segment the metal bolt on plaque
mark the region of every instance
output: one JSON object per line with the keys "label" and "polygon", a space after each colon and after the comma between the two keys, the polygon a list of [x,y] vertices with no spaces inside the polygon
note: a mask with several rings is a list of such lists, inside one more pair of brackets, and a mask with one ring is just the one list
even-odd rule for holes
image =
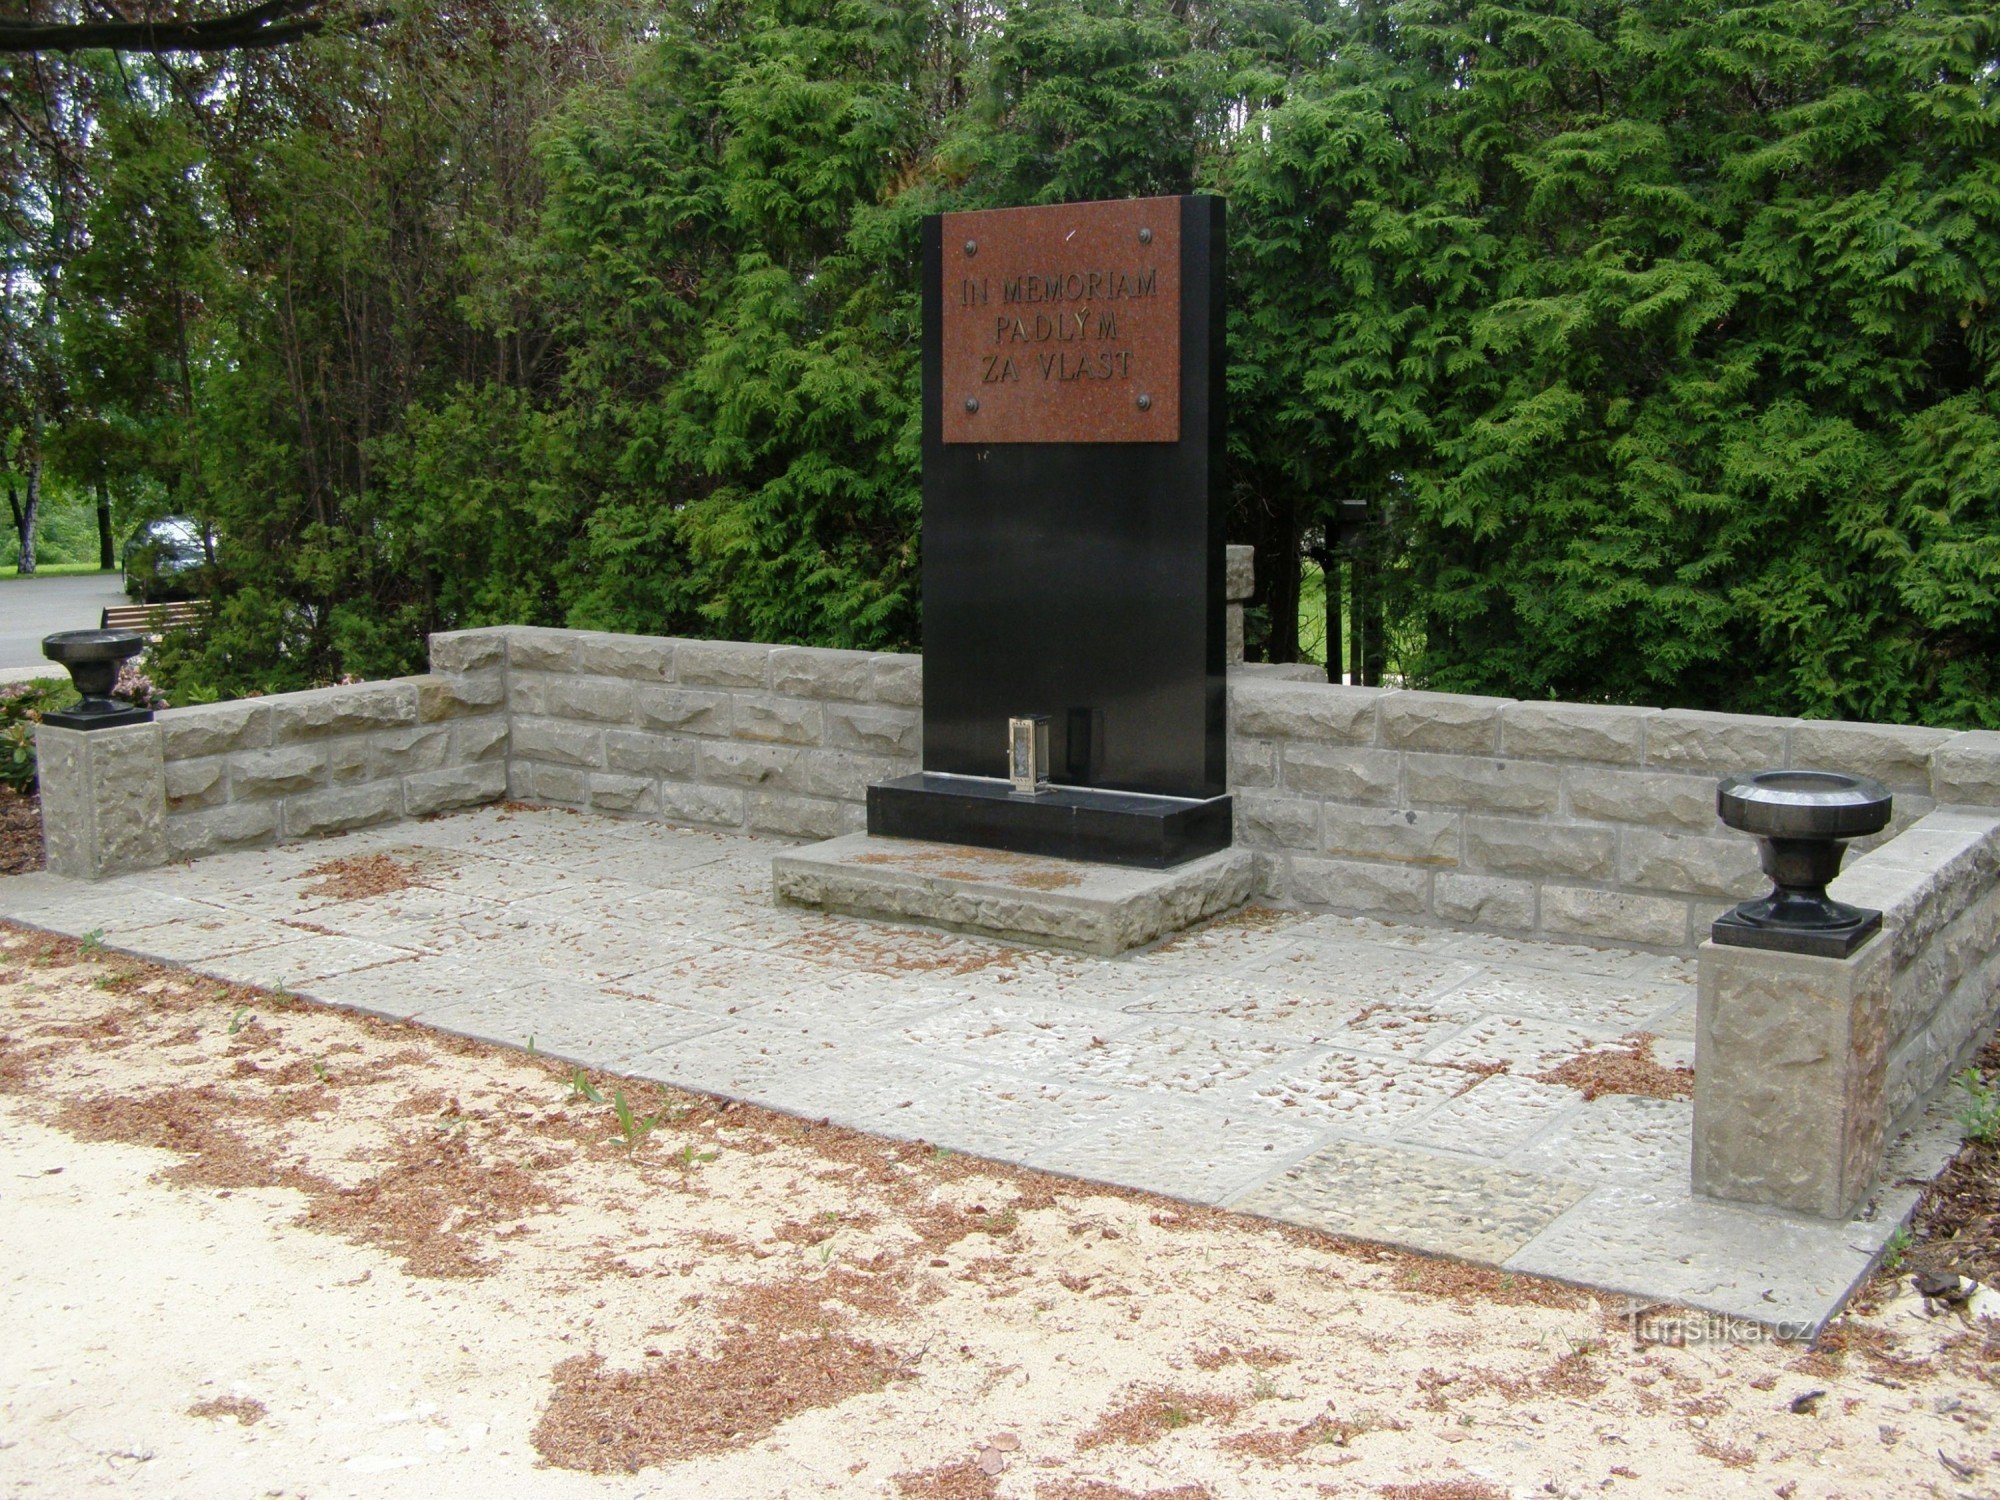
{"label": "metal bolt on plaque", "polygon": [[1015,792],[1025,795],[1034,795],[1048,790],[1049,748],[1049,715],[1009,718],[1009,774]]}

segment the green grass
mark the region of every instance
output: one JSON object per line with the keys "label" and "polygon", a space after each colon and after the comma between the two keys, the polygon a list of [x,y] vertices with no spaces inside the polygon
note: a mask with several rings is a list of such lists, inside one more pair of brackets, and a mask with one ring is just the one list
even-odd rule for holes
{"label": "green grass", "polygon": [[94,563],[40,563],[35,573],[24,577],[16,572],[14,562],[0,563],[0,581],[32,582],[36,579],[54,576],[74,576],[92,574],[115,575],[120,571],[116,568],[102,570]]}

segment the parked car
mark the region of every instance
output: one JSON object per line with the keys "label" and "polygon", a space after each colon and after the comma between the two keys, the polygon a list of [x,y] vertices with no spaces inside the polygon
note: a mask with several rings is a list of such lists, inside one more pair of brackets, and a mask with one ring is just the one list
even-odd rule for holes
{"label": "parked car", "polygon": [[146,522],[136,529],[124,545],[122,556],[125,593],[137,602],[153,602],[188,598],[198,591],[201,572],[211,565],[216,539],[212,530],[205,535],[199,522],[187,517],[170,516]]}

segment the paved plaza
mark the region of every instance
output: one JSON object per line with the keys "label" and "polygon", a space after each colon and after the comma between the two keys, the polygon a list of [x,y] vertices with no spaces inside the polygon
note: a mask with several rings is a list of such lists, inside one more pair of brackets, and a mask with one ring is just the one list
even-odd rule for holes
{"label": "paved plaza", "polygon": [[0,916],[208,973],[807,1116],[1080,1178],[1109,1182],[1348,1235],[1770,1322],[1817,1325],[1862,1275],[1954,1140],[1945,1120],[1898,1144],[1867,1216],[1839,1225],[1699,1202],[1689,1195],[1690,1101],[1583,1091],[1547,1077],[1569,1060],[1650,1039],[1660,1065],[1692,1062],[1695,972],[1691,961],[1257,907],[1117,960],[1024,949],[967,936],[773,906],[770,861],[786,844],[553,810],[506,807],[198,861],[88,885],[40,873],[0,881]]}

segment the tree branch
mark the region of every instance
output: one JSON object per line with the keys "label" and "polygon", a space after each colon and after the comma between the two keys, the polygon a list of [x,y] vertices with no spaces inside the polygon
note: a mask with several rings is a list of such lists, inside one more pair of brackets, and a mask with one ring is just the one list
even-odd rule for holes
{"label": "tree branch", "polygon": [[[0,54],[67,52],[106,48],[122,52],[205,52],[273,48],[314,35],[328,27],[328,17],[314,13],[320,0],[268,0],[241,11],[206,19],[170,21],[98,21],[74,23],[47,23],[0,20]],[[389,18],[382,12],[361,12],[352,17],[355,25],[365,27],[381,24]]]}

